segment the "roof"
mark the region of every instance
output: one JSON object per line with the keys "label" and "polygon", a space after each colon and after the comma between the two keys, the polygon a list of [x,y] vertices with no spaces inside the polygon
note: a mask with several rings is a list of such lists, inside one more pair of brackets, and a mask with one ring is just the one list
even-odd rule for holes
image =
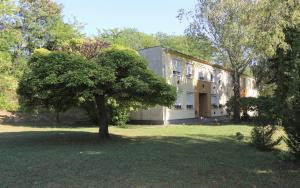
{"label": "roof", "polygon": [[[175,54],[185,58],[193,60],[200,63],[204,64],[220,69],[230,72],[232,72],[232,70],[225,67],[221,65],[211,63],[207,61],[187,54],[171,48],[160,45],[157,46],[149,47],[141,49],[138,51],[142,50],[146,50],[147,49],[160,47],[164,49],[166,52]],[[253,78],[254,77],[244,74],[241,75],[249,77]]]}

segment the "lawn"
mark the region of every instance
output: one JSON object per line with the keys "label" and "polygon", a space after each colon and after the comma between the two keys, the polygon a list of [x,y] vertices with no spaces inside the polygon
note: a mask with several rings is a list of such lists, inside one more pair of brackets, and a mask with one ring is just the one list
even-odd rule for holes
{"label": "lawn", "polygon": [[108,187],[300,187],[300,169],[297,165],[287,162],[280,161],[275,152],[260,152],[246,143],[236,141],[234,137],[236,132],[241,132],[247,137],[250,133],[251,127],[243,125],[209,126],[130,126],[126,128],[111,127],[110,130],[113,135],[111,140],[98,140],[96,128],[39,128],[18,126],[0,125],[0,187]]}

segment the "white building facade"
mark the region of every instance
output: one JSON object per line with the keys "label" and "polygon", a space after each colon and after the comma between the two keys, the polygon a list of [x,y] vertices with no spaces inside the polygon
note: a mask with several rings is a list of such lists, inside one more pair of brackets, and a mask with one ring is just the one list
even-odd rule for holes
{"label": "white building facade", "polygon": [[[168,48],[157,46],[140,50],[140,54],[148,61],[149,66],[155,73],[164,78],[166,82],[176,87],[177,91],[177,99],[173,108],[169,108],[160,106],[146,110],[141,109],[131,114],[131,120],[136,122],[158,124],[168,124],[168,121],[174,120],[207,117],[226,116],[225,104],[233,95],[232,77],[230,71],[221,66],[212,64],[196,58]],[[244,74],[241,78],[241,97],[258,97],[258,92],[255,85],[255,79]]]}

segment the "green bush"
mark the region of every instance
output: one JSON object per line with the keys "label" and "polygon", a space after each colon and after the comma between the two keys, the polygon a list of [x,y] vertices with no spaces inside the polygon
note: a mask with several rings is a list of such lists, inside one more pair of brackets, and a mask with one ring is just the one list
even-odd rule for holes
{"label": "green bush", "polygon": [[16,111],[19,107],[18,102],[18,98],[16,93],[17,83],[18,85],[17,79],[11,76],[0,74],[0,110],[12,111]]}
{"label": "green bush", "polygon": [[119,103],[115,100],[113,99],[109,99],[107,103],[107,104],[109,111],[109,122],[111,125],[118,126],[125,126],[129,119],[130,107],[130,105],[123,104]]}
{"label": "green bush", "polygon": [[274,126],[268,125],[266,126],[256,126],[252,129],[251,134],[251,143],[258,149],[262,151],[268,151],[273,149],[273,147],[279,144],[283,138],[281,137],[280,137],[275,140],[272,138],[276,130],[276,127]]}
{"label": "green bush", "polygon": [[[124,125],[128,122],[129,118],[130,107],[126,107],[128,106],[118,104],[115,100],[110,99],[110,100],[107,101],[108,115],[108,120],[110,125],[119,126],[126,126]],[[82,103],[81,106],[87,113],[91,122],[95,124],[96,124],[99,122],[99,118],[98,116],[95,102],[91,101],[86,101]]]}
{"label": "green bush", "polygon": [[[241,119],[246,121],[250,121],[250,120],[254,122],[258,125],[273,125],[277,124],[278,120],[275,105],[274,98],[269,96],[261,96],[257,98],[251,97],[245,97],[240,99],[240,105],[242,114],[242,118]],[[231,98],[226,104],[226,109],[228,114],[233,114],[233,98]],[[248,112],[252,112],[253,116],[251,117],[249,116]]]}
{"label": "green bush", "polygon": [[237,132],[235,136],[238,141],[242,141],[244,139],[244,135],[240,132]]}

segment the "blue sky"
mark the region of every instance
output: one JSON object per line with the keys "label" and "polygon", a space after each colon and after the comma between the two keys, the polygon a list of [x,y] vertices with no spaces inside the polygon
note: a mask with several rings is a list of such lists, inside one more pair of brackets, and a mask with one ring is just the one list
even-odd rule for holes
{"label": "blue sky", "polygon": [[64,6],[63,13],[65,15],[65,19],[69,19],[75,16],[78,20],[80,22],[85,24],[84,32],[88,35],[92,35],[97,34],[97,28],[99,29],[132,27],[144,32],[148,33],[165,32],[171,34],[184,34],[184,29],[188,26],[187,22],[181,22],[176,18],[178,10],[181,8],[188,9],[192,9],[195,5],[197,0],[84,0],[54,0]]}

